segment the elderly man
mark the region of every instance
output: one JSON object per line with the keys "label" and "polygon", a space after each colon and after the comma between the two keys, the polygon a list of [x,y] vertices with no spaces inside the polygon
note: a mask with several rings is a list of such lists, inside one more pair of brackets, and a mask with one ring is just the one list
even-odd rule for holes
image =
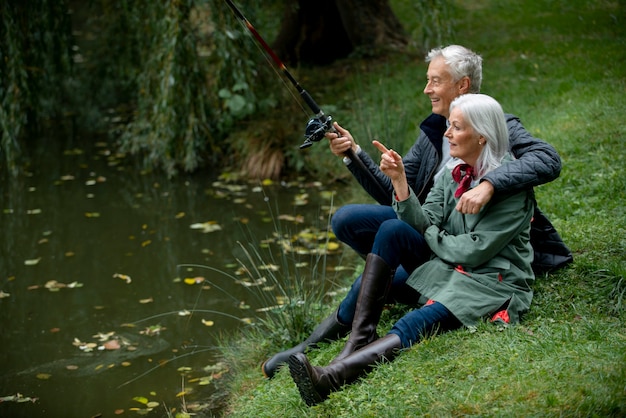
{"label": "elderly man", "polygon": [[[455,98],[466,93],[479,93],[482,80],[482,57],[459,44],[431,50],[425,59],[428,63],[427,82],[424,92],[431,100],[432,114],[422,122],[420,135],[403,160],[408,183],[420,202],[424,201],[434,182],[441,174],[450,158],[449,144],[444,139],[450,105]],[[359,147],[349,131],[335,123],[336,133],[327,133],[331,151],[341,157],[358,182],[379,204],[353,204],[342,207],[333,216],[332,225],[335,235],[364,258],[372,249],[375,235],[386,220],[398,218],[392,207],[393,187],[388,177],[381,172],[378,163]],[[560,176],[561,158],[552,146],[527,132],[517,117],[506,115],[511,151],[517,160],[493,170],[478,185],[462,195],[456,207],[459,212],[466,214],[478,213],[498,191],[517,191],[549,182]],[[305,341],[290,349],[276,354],[262,365],[264,376],[271,378],[279,367],[286,362],[291,354],[301,352],[320,341],[331,341],[345,336],[351,329],[361,282],[359,276],[337,309],[319,325]],[[535,251],[535,271],[543,271],[555,269],[570,262],[571,254],[549,222],[537,209],[534,218],[538,226],[531,233],[531,242]],[[387,298],[387,302],[415,301],[414,290],[405,284],[410,273],[430,258],[431,252],[424,241],[412,244],[411,252],[413,256],[403,262],[395,272]],[[350,147],[371,173],[365,173],[360,165],[343,156]]]}

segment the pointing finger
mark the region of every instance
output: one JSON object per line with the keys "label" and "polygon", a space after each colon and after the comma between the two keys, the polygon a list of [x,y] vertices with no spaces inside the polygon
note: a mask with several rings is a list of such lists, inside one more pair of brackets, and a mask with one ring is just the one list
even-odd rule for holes
{"label": "pointing finger", "polygon": [[383,144],[376,140],[375,139],[372,143],[381,153],[386,154],[390,151],[383,145]]}

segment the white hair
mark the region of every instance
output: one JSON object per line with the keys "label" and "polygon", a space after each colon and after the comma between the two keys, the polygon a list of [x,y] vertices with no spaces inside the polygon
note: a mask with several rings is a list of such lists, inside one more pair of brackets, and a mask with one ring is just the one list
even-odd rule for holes
{"label": "white hair", "polygon": [[435,58],[440,56],[444,58],[445,62],[450,67],[450,72],[455,82],[466,76],[470,79],[470,86],[469,93],[479,93],[482,81],[482,57],[469,49],[459,45],[451,45],[443,48],[434,48],[426,56],[426,62],[430,62]]}
{"label": "white hair", "polygon": [[450,112],[455,108],[459,109],[463,115],[465,120],[474,130],[477,133],[485,138],[486,142],[476,162],[475,170],[477,174],[477,178],[481,178],[489,172],[500,166],[503,157],[507,154],[509,147],[509,136],[504,113],[500,104],[490,96],[482,94],[466,94],[460,96],[453,101],[450,106]]}

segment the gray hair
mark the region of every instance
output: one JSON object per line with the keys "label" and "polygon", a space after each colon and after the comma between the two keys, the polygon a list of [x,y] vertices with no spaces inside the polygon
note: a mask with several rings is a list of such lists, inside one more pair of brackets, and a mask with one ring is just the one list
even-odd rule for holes
{"label": "gray hair", "polygon": [[509,148],[509,136],[505,118],[501,105],[494,99],[488,95],[480,94],[466,94],[460,96],[453,101],[450,106],[450,113],[456,106],[462,113],[465,120],[474,130],[477,133],[485,138],[486,142],[477,161],[475,169],[477,173],[477,178],[481,178],[489,172],[500,166],[503,158],[507,153]]}
{"label": "gray hair", "polygon": [[469,93],[479,93],[482,81],[482,57],[469,49],[459,45],[451,45],[443,48],[434,48],[426,55],[426,62],[430,62],[435,58],[440,56],[444,58],[445,62],[450,68],[451,74],[455,82],[466,76],[470,79],[470,88]]}

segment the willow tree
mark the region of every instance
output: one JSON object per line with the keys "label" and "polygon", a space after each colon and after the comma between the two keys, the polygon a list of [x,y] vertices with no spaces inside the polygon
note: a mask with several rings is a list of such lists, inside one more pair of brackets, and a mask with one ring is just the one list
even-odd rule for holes
{"label": "willow tree", "polygon": [[43,121],[59,116],[65,108],[66,87],[72,76],[71,26],[66,3],[62,0],[31,0],[27,2],[7,0],[0,7],[0,164],[11,173],[17,172],[17,160],[24,146],[23,141],[26,134],[36,131]]}
{"label": "willow tree", "polygon": [[[205,164],[216,165],[223,155],[234,155],[234,161],[255,177],[276,177],[283,172],[289,150],[294,147],[293,136],[303,128],[286,123],[267,126],[267,117],[278,105],[291,100],[285,89],[277,88],[275,77],[252,40],[222,0],[189,0],[167,1],[137,0],[95,0],[88,2],[65,0],[6,0],[1,7],[0,116],[2,159],[8,167],[14,165],[19,151],[28,141],[24,130],[57,115],[71,114],[83,127],[111,133],[123,150],[141,156],[146,165],[174,174],[178,170],[192,171]],[[321,0],[314,2],[302,0],[239,0],[239,5],[270,41],[284,60],[292,64],[319,65],[353,54],[376,55],[382,51],[401,49],[406,43],[406,37],[387,0]],[[240,139],[230,135],[236,122],[256,119],[254,130],[243,133]],[[279,31],[264,31],[281,23]],[[282,7],[284,16],[274,12]]]}

